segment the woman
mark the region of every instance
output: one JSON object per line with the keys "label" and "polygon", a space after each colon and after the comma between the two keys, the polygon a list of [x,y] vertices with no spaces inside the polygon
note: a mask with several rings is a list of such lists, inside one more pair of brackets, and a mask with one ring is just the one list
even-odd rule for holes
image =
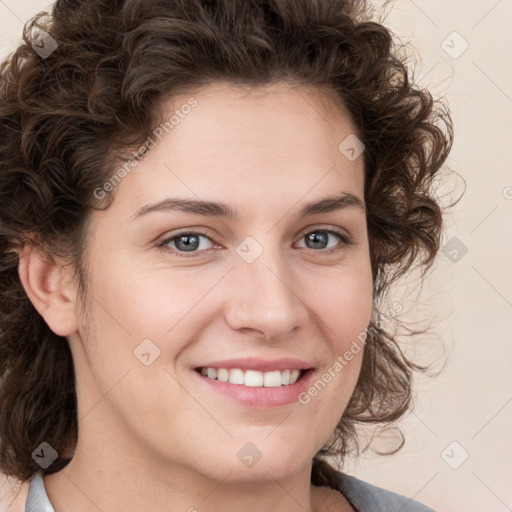
{"label": "woman", "polygon": [[57,0],[50,18],[38,17],[26,29],[24,44],[2,66],[0,129],[1,369],[0,470],[30,484],[25,510],[33,512],[162,510],[183,511],[427,511],[431,508],[333,469],[332,463],[358,452],[357,424],[392,423],[410,408],[412,371],[422,370],[402,354],[386,323],[400,311],[400,304],[383,304],[389,285],[418,263],[426,272],[438,251],[442,225],[441,209],[432,194],[432,182],[446,159],[453,141],[450,114],[408,81],[406,64],[394,53],[390,31],[369,19],[363,2],[340,0],[124,0]]}

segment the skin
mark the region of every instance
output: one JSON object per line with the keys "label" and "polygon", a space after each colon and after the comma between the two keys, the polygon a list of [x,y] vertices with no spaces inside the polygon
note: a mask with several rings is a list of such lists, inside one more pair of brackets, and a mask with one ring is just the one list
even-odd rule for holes
{"label": "skin", "polygon": [[[255,356],[267,359],[291,357],[313,361],[318,379],[369,324],[372,306],[372,281],[365,211],[352,207],[298,219],[297,212],[306,203],[348,191],[364,201],[364,156],[350,162],[337,148],[355,130],[347,114],[320,101],[318,91],[279,83],[251,90],[216,82],[193,94],[199,104],[116,186],[114,203],[106,210],[92,212],[86,256],[88,284],[88,319],[78,313],[76,284],[61,260],[46,257],[37,249],[26,245],[21,255],[20,276],[28,296],[54,332],[68,339],[74,359],[77,385],[79,440],[74,458],[63,471],[44,477],[45,488],[56,512],[162,510],[228,512],[353,510],[340,492],[310,486],[312,458],[332,434],[354,390],[362,362],[362,350],[306,405],[298,403],[264,409],[243,405],[199,385],[191,367],[217,359]],[[175,211],[156,211],[133,221],[131,217],[140,207],[171,196],[224,202],[241,212],[238,221]],[[208,234],[191,258],[175,256],[183,244],[168,242],[167,251],[156,244],[184,229],[204,228]],[[327,239],[328,247],[307,245],[306,234],[334,228],[342,230],[353,239],[349,246],[332,233]],[[160,349],[160,355],[147,367],[134,356],[134,350],[147,337]],[[261,255],[249,265],[235,249],[249,235],[264,249]],[[252,468],[241,463],[236,452],[249,441],[263,454]],[[162,105],[164,118],[189,100],[184,94]],[[329,255],[325,252],[336,245],[341,249]]]}

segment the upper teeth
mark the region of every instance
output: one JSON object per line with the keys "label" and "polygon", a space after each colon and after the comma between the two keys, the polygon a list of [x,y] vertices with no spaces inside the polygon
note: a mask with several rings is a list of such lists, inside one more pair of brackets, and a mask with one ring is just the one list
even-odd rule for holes
{"label": "upper teeth", "polygon": [[296,369],[291,370],[262,372],[254,370],[248,370],[244,371],[238,368],[227,369],[225,368],[211,368],[201,367],[201,374],[211,379],[216,379],[222,382],[228,382],[232,384],[239,384],[252,387],[278,387],[284,385],[294,384],[298,379],[300,374],[300,370]]}

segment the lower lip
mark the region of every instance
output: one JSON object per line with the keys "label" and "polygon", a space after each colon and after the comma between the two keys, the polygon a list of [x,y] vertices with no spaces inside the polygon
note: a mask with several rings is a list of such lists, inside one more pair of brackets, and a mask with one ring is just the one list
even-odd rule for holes
{"label": "lower lip", "polygon": [[278,387],[250,387],[239,384],[233,384],[212,379],[202,375],[195,370],[191,371],[206,385],[211,389],[234,400],[239,403],[248,406],[268,408],[285,406],[298,401],[298,396],[308,388],[312,379],[314,371],[310,369],[305,372],[295,383]]}

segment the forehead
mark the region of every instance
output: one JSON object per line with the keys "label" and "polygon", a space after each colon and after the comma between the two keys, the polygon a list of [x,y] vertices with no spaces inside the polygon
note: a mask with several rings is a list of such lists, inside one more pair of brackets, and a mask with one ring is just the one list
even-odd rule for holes
{"label": "forehead", "polygon": [[[152,149],[115,191],[118,203],[133,210],[145,202],[158,200],[168,195],[175,195],[234,202],[238,196],[243,203],[283,201],[283,193],[297,201],[306,194],[311,199],[323,192],[335,193],[339,190],[362,194],[363,180],[363,155],[352,162],[339,151],[340,142],[356,132],[349,115],[329,101],[329,97],[325,91],[279,83],[255,88],[243,87],[225,83],[215,83],[189,94],[182,94],[162,103],[160,110],[160,125],[168,128],[154,131]],[[164,125],[172,117],[175,122]]]}
{"label": "forehead", "polygon": [[251,145],[250,135],[258,135],[258,139],[252,141],[252,148],[256,142],[265,140],[264,134],[267,134],[267,142],[274,139],[277,131],[280,136],[276,142],[282,144],[287,135],[303,141],[307,138],[316,144],[322,139],[327,143],[332,143],[332,136],[336,139],[339,134],[345,132],[356,133],[356,129],[341,100],[325,87],[288,83],[283,81],[255,87],[225,82],[216,82],[203,87],[190,94],[181,94],[161,103],[160,108],[161,121],[165,122],[174,113],[180,112],[193,98],[197,105],[184,116],[180,116],[179,122],[172,129],[174,134],[185,132],[187,128],[207,134],[212,137],[227,135],[233,140],[246,136],[247,146]]}

